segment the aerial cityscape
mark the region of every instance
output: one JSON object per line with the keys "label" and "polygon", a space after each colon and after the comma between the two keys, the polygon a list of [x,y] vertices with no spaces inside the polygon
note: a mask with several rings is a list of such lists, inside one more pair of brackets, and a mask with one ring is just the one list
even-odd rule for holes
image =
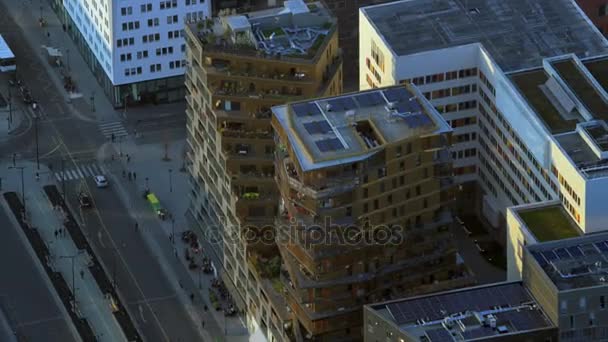
{"label": "aerial cityscape", "polygon": [[608,0],[351,0],[0,0],[0,342],[295,342],[608,341]]}

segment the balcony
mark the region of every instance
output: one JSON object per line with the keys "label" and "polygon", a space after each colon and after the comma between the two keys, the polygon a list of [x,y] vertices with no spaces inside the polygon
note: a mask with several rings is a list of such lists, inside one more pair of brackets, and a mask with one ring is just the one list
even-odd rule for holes
{"label": "balcony", "polygon": [[286,178],[290,187],[305,195],[314,199],[321,199],[351,191],[359,185],[359,177],[354,173],[347,173],[340,176],[328,178],[325,180],[318,180],[319,184],[306,184],[302,183],[293,163],[290,158],[284,158],[282,165],[285,171]]}
{"label": "balcony", "polygon": [[268,72],[264,72],[253,69],[245,69],[234,67],[230,65],[224,65],[217,64],[213,65],[208,65],[204,68],[212,75],[246,79],[256,81],[254,80],[271,81],[285,82],[288,84],[295,82],[306,84],[307,83],[312,84],[312,77],[305,72],[284,72],[278,71]]}
{"label": "balcony", "polygon": [[262,99],[270,101],[277,101],[279,100],[285,102],[294,101],[299,99],[303,96],[302,92],[293,91],[295,92],[284,91],[277,89],[273,89],[257,90],[252,88],[242,87],[237,88],[230,86],[217,86],[212,90],[213,96],[232,97],[230,98],[239,97],[247,100],[256,99]]}
{"label": "balcony", "polygon": [[272,139],[273,135],[271,130],[252,130],[240,129],[220,128],[220,132],[223,137],[243,139]]}

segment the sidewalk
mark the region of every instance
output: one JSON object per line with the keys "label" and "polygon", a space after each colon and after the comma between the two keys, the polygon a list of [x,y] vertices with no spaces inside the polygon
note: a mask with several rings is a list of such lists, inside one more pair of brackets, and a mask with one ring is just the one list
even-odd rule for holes
{"label": "sidewalk", "polygon": [[[0,73],[0,142],[9,139],[15,132],[21,128],[22,123],[25,124],[24,119],[27,118],[23,111],[23,107],[21,103],[21,99],[18,87],[10,87],[8,82],[9,78],[9,75]],[[9,110],[9,90],[11,94],[11,110]]]}
{"label": "sidewalk", "polygon": [[[5,2],[6,6],[23,30],[23,33],[33,49],[39,56],[42,64],[49,73],[55,86],[61,91],[67,103],[71,103],[70,107],[72,115],[76,116],[83,120],[92,121],[109,121],[121,119],[122,112],[115,110],[101,88],[92,72],[82,57],[78,49],[63,27],[48,1],[35,2],[31,1],[23,1],[16,4],[6,0],[0,0]],[[49,46],[59,49],[63,55],[63,67],[67,73],[68,49],[69,51],[69,72],[77,88],[77,93],[83,94],[81,98],[70,99],[70,94],[64,90],[62,77],[59,68],[51,66],[48,61],[42,46]],[[47,23],[46,27],[40,27],[38,21],[41,5],[43,9],[43,16]],[[90,99],[93,95],[95,109],[93,112]]]}
{"label": "sidewalk", "polygon": [[[174,258],[169,259],[165,256],[175,254],[181,263],[180,267],[187,271],[195,287],[199,287],[199,294],[207,305],[210,311],[204,312],[200,306],[195,306],[192,314],[201,317],[207,317],[211,314],[219,327],[228,332],[228,341],[248,341],[247,329],[240,317],[225,317],[222,311],[213,310],[209,297],[209,291],[214,274],[202,274],[199,268],[193,271],[188,269],[188,265],[184,257],[184,251],[186,246],[181,239],[182,232],[189,229],[188,221],[185,216],[187,210],[189,186],[186,171],[181,171],[183,164],[183,152],[185,145],[185,140],[169,143],[166,148],[161,144],[136,145],[133,141],[123,142],[121,148],[124,156],[118,157],[118,146],[107,145],[101,149],[98,159],[101,163],[106,163],[106,169],[111,170],[113,174],[109,175],[113,182],[122,184],[123,193],[121,197],[131,205],[131,211],[137,213],[135,218],[143,229],[142,235],[156,239],[148,243],[155,245],[151,250],[158,251],[160,262],[165,264],[166,269],[176,268]],[[146,200],[141,196],[146,187],[157,196],[163,208],[173,215],[174,223],[169,219],[162,221],[156,217]],[[136,173],[136,179],[130,181],[121,174],[123,170]],[[202,257],[198,255],[196,263],[200,266]],[[175,237],[174,245],[172,245],[170,238],[173,233]],[[111,154],[115,155],[115,160],[111,161]],[[216,269],[220,269],[222,265],[215,265]],[[163,160],[166,156],[170,160]],[[156,225],[163,229],[158,230]]]}
{"label": "sidewalk", "polygon": [[[79,316],[87,319],[99,341],[127,341],[120,326],[114,318],[109,302],[100,290],[89,270],[90,256],[84,251],[79,250],[66,232],[62,234],[57,233],[58,229],[63,228],[63,213],[54,209],[46,197],[42,189],[43,181],[35,182],[36,165],[32,163],[25,165],[21,164],[26,167],[24,171],[24,184],[26,208],[29,221],[37,230],[47,246],[51,255],[48,261],[53,270],[60,272],[72,290],[74,283],[76,288],[76,303]],[[7,169],[10,165],[6,163],[0,163],[0,168],[4,181],[2,191],[16,191],[21,198],[21,182],[20,171]],[[40,174],[50,171],[41,169]]]}

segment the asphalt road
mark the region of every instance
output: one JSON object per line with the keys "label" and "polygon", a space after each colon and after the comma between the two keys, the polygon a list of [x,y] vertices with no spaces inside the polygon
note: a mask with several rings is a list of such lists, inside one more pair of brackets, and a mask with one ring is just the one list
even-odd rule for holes
{"label": "asphalt road", "polygon": [[[202,341],[199,326],[195,324],[186,311],[173,287],[166,278],[155,256],[142,239],[143,229],[135,232],[133,220],[112,187],[99,190],[91,179],[87,179],[86,184],[94,201],[94,208],[85,209],[79,214],[87,224],[83,229],[98,256],[102,261],[112,280],[115,275],[118,289],[130,312],[147,341]],[[82,182],[70,182],[68,191],[73,194],[78,193],[83,186]],[[73,208],[79,208],[76,199],[72,196],[70,203]]]}
{"label": "asphalt road", "polygon": [[23,242],[18,233],[19,228],[12,224],[6,212],[0,206],[0,227],[2,227],[2,239],[0,239],[0,249],[2,253],[0,260],[0,268],[2,275],[0,282],[0,308],[11,324],[16,324],[16,330],[30,342],[66,342],[77,341],[72,334],[71,324],[61,310],[59,302],[55,300],[57,294],[47,286],[50,282],[35,258],[28,251],[30,247]]}

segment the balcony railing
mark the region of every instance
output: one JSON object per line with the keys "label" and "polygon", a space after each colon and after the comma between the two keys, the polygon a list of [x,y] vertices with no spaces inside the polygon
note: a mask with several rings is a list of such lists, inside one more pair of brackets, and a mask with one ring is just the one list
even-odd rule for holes
{"label": "balcony railing", "polygon": [[254,69],[244,70],[232,66],[208,65],[205,67],[209,73],[232,77],[252,78],[270,81],[285,81],[291,83],[295,82],[308,83],[312,83],[312,78],[307,73],[301,72],[292,73],[290,72],[261,72]]}
{"label": "balcony railing", "polygon": [[269,130],[252,130],[238,129],[220,128],[220,133],[221,131],[222,136],[227,137],[233,138],[254,139],[272,139],[274,134]]}
{"label": "balcony railing", "polygon": [[338,194],[350,191],[357,187],[359,184],[359,177],[354,173],[347,173],[339,176],[327,178],[326,182],[320,179],[319,184],[306,184],[302,183],[299,176],[296,171],[290,158],[284,158],[282,162],[289,185],[294,189],[313,199],[319,199],[337,195]]}

